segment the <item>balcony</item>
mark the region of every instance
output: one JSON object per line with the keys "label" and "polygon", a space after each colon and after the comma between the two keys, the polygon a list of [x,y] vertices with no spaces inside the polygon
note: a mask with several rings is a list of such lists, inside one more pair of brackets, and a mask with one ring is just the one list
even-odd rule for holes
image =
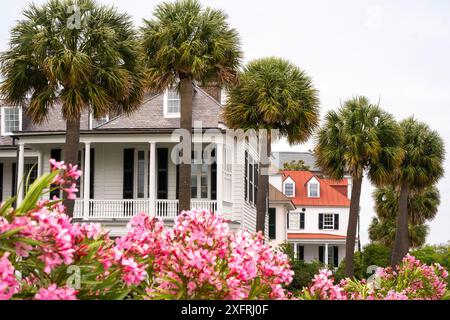
{"label": "balcony", "polygon": [[[88,200],[89,213],[85,214],[85,201],[82,199],[75,200],[74,217],[76,219],[81,219],[87,221],[129,220],[134,216],[140,213],[146,213],[164,220],[172,220],[178,215],[179,209],[178,200],[156,200],[153,206],[150,199],[131,199],[109,200]],[[191,202],[191,209],[206,209],[216,213],[217,209],[217,200],[192,199]]]}

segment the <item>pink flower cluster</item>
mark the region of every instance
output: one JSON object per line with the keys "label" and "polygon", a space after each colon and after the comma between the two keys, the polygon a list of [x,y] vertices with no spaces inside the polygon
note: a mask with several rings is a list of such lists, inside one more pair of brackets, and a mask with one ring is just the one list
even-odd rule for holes
{"label": "pink flower cluster", "polygon": [[309,288],[309,292],[312,296],[316,296],[321,300],[346,300],[346,296],[343,289],[339,286],[345,283],[341,281],[340,285],[334,285],[334,279],[330,277],[332,276],[332,272],[326,269],[321,269],[318,274],[314,276],[313,283]]}
{"label": "pink flower cluster", "polygon": [[38,292],[34,297],[35,300],[77,300],[76,296],[76,292],[74,289],[66,287],[60,288],[55,284],[51,284],[48,288],[41,288]]}
{"label": "pink flower cluster", "polygon": [[[137,216],[130,223],[131,230],[127,235],[117,240],[117,246],[104,256],[107,265],[111,264],[110,260],[114,258],[121,263],[127,262],[123,271],[125,283],[135,285],[145,278],[142,270],[147,270],[147,276],[155,281],[146,287],[149,298],[180,294],[180,287],[185,289],[185,298],[205,298],[244,299],[249,298],[252,286],[257,280],[267,298],[286,298],[286,293],[281,284],[291,283],[293,274],[288,263],[287,256],[273,252],[269,246],[264,244],[261,234],[252,235],[247,232],[232,233],[223,217],[207,211],[195,211],[183,212],[176,220],[172,230],[165,229],[161,221],[143,214]],[[131,273],[138,278],[130,277]],[[128,260],[133,256],[135,260]]]}
{"label": "pink flower cluster", "polygon": [[57,171],[62,172],[56,175],[54,179],[53,184],[59,185],[63,191],[67,193],[67,198],[72,200],[76,199],[76,194],[79,190],[76,188],[76,184],[74,181],[78,180],[81,177],[82,173],[77,167],[70,164],[68,166],[64,164],[64,161],[58,162],[51,158],[50,163],[52,171]]}
{"label": "pink flower cluster", "polygon": [[8,258],[10,254],[6,251],[0,259],[0,300],[6,300],[10,299],[13,295],[19,291],[19,284],[15,276],[15,270]]}
{"label": "pink flower cluster", "polygon": [[429,300],[438,300],[442,298],[446,291],[446,280],[448,273],[444,268],[437,264],[430,266],[423,264],[417,259],[410,255],[406,255],[402,262],[397,268],[378,268],[376,275],[376,284],[370,284],[365,280],[357,281],[359,280],[344,279],[337,285],[334,284],[331,271],[325,270],[321,270],[319,274],[314,277],[313,284],[302,292],[301,298],[308,299],[351,300]]}

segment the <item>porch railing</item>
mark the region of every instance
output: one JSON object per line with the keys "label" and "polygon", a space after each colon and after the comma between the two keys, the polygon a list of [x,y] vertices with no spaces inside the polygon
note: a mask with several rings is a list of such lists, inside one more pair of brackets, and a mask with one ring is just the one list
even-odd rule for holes
{"label": "porch railing", "polygon": [[[75,201],[74,214],[74,218],[92,220],[116,220],[129,219],[142,212],[149,213],[151,206],[150,200],[146,199],[131,199],[109,200],[103,200],[97,199],[89,200],[89,212],[85,217],[84,212],[84,199],[78,199]],[[164,200],[160,199],[155,201],[155,216],[164,219],[173,219],[178,215],[179,209],[178,200]],[[217,201],[213,200],[191,200],[191,208],[196,209],[207,209],[213,212],[217,212]]]}

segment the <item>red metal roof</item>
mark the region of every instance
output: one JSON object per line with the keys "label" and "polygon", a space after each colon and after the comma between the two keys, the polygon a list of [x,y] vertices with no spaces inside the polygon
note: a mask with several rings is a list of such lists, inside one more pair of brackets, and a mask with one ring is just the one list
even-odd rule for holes
{"label": "red metal roof", "polygon": [[[295,197],[291,199],[296,206],[329,206],[350,207],[350,201],[344,193],[341,187],[348,187],[348,183],[346,179],[337,181],[335,180],[321,178],[308,171],[282,171],[285,180],[288,176],[295,181]],[[307,195],[307,182],[314,177],[320,182],[320,198],[309,198]]]}
{"label": "red metal roof", "polygon": [[346,236],[329,234],[313,233],[299,233],[295,234],[289,233],[288,235],[288,239],[334,239],[338,240],[342,239],[346,239]]}

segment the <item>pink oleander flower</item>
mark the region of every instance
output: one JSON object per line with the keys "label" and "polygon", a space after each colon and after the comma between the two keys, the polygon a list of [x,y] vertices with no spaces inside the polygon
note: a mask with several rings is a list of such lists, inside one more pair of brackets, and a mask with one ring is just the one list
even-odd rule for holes
{"label": "pink oleander flower", "polygon": [[43,288],[39,289],[39,290],[34,297],[35,300],[77,300],[76,293],[74,289],[66,287],[59,288],[56,284],[52,284],[47,288]]}
{"label": "pink oleander flower", "polygon": [[10,253],[6,251],[0,259],[0,300],[8,300],[15,294],[19,291],[19,284],[15,276],[15,270],[8,258]]}

